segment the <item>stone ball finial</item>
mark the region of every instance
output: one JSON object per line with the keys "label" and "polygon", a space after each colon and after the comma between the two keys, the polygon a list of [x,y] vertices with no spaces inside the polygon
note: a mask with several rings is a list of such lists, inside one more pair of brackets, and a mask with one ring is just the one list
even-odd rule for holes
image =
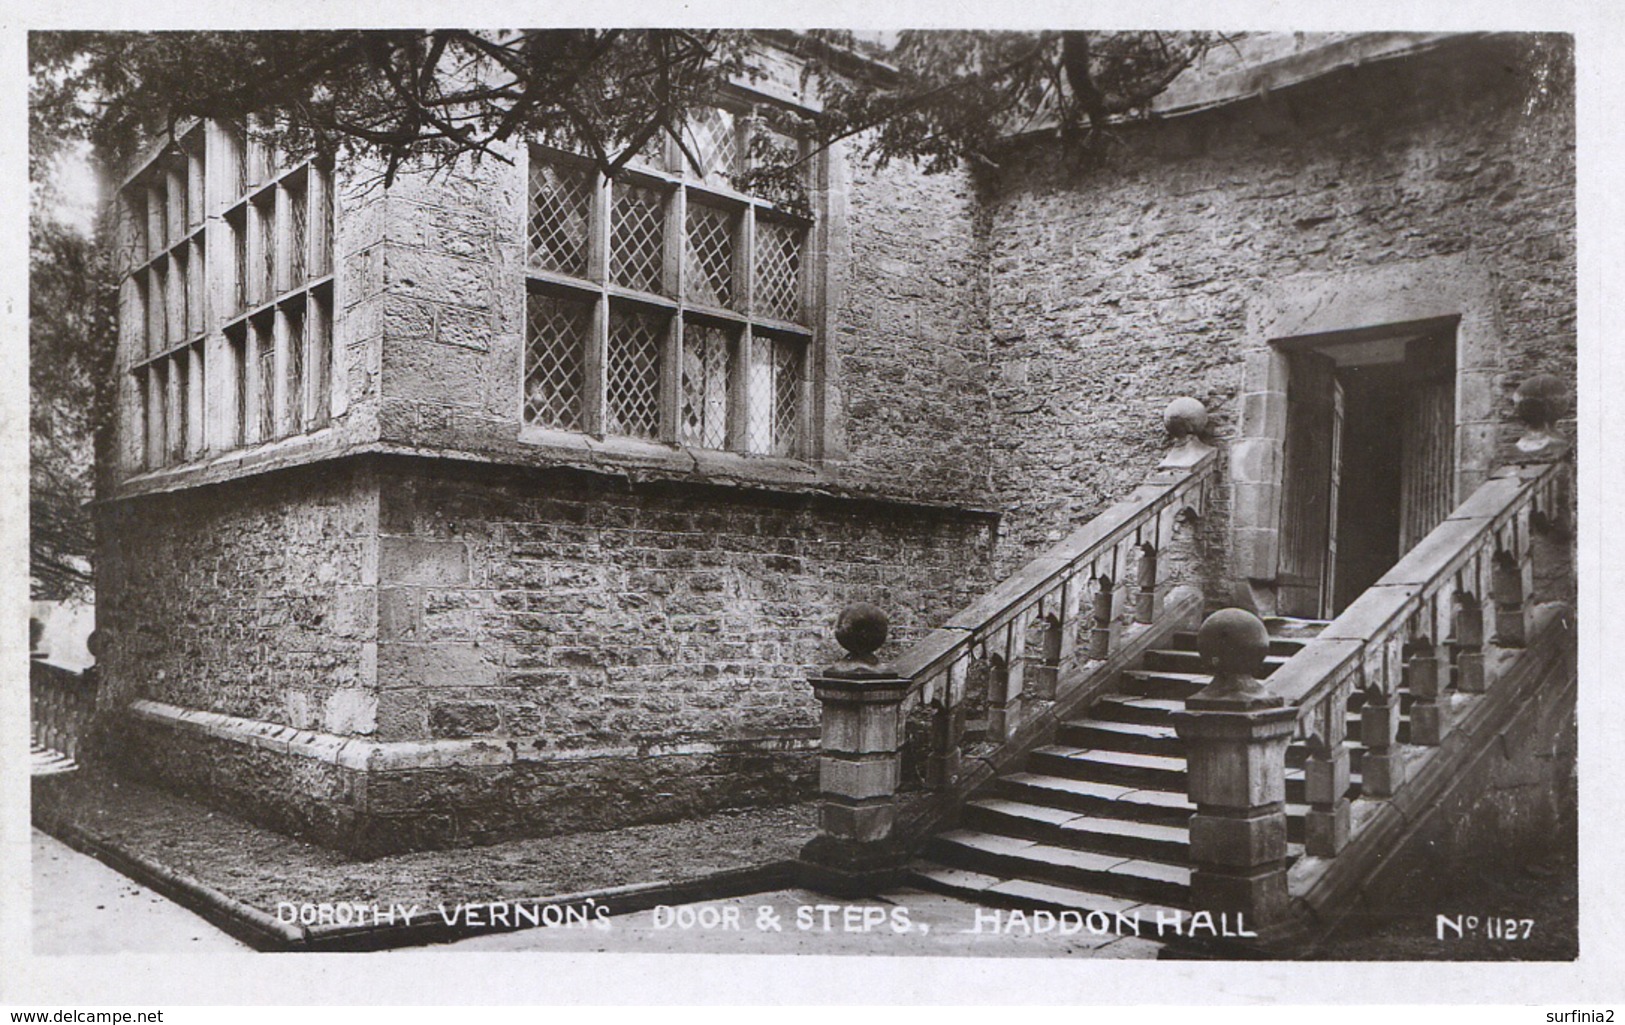
{"label": "stone ball finial", "polygon": [[875,653],[887,640],[889,624],[886,614],[880,608],[868,603],[859,602],[848,605],[839,615],[835,628],[835,638],[847,652],[850,660],[860,662],[873,662]]}
{"label": "stone ball finial", "polygon": [[1561,380],[1553,375],[1537,374],[1526,379],[1516,389],[1514,397],[1514,413],[1520,421],[1532,428],[1539,429],[1548,427],[1564,414],[1567,403],[1567,390]]}
{"label": "stone ball finial", "polygon": [[1203,403],[1193,397],[1183,396],[1172,400],[1164,410],[1163,417],[1165,428],[1170,435],[1177,439],[1199,436],[1206,429],[1208,422],[1208,413]]}
{"label": "stone ball finial", "polygon": [[1198,631],[1197,646],[1204,663],[1214,669],[1217,674],[1255,677],[1268,653],[1270,640],[1266,626],[1258,616],[1241,608],[1226,608],[1213,613],[1205,619]]}

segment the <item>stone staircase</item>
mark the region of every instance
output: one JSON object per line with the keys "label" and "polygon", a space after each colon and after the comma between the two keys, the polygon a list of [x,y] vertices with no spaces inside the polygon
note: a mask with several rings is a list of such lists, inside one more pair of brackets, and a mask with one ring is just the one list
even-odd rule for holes
{"label": "stone staircase", "polygon": [[[1195,632],[1179,632],[1168,648],[1147,652],[1138,667],[1123,671],[1116,691],[1096,701],[1086,715],[1060,725],[1055,743],[1032,750],[1024,771],[1003,774],[966,803],[958,828],[935,835],[909,869],[908,884],[992,906],[1150,915],[1158,909],[1189,910],[1190,872],[1188,818],[1196,810],[1186,796],[1186,755],[1170,719],[1189,696],[1210,682],[1196,651]],[[1289,862],[1302,854],[1305,814],[1303,768],[1308,749],[1297,742],[1288,750],[1287,797]],[[1319,620],[1268,619],[1272,639],[1264,673],[1271,673],[1327,625]],[[1358,738],[1359,694],[1349,700],[1350,737]],[[1357,747],[1349,797],[1357,797],[1360,785]]]}

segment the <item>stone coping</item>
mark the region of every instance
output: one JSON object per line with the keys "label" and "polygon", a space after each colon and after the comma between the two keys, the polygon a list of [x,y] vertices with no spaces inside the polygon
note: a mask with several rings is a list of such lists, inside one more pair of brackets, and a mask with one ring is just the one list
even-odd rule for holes
{"label": "stone coping", "polygon": [[1307,706],[1317,699],[1342,670],[1373,642],[1385,642],[1400,623],[1448,581],[1457,570],[1479,556],[1486,541],[1551,475],[1564,471],[1565,463],[1552,463],[1537,467],[1504,469],[1491,478],[1354,601],[1313,640],[1269,678],[1269,690],[1291,704]]}
{"label": "stone coping", "polygon": [[548,443],[519,442],[493,453],[447,448],[422,448],[385,441],[351,441],[330,427],[311,435],[286,438],[249,449],[231,451],[203,461],[148,472],[121,481],[108,496],[95,499],[91,505],[110,505],[155,495],[169,494],[312,465],[381,458],[470,465],[522,473],[570,472],[625,479],[635,484],[661,482],[730,491],[931,511],[971,519],[998,520],[1003,513],[997,508],[885,491],[880,484],[842,478],[833,462],[814,464],[789,459],[744,457],[735,453],[704,452],[629,439],[594,440],[582,436],[565,445],[559,432],[542,432]]}
{"label": "stone coping", "polygon": [[680,740],[571,749],[548,749],[543,738],[479,738],[418,741],[380,741],[300,729],[280,724],[142,699],[130,704],[128,714],[146,721],[223,740],[328,763],[357,772],[391,771],[430,768],[499,766],[527,762],[571,762],[607,759],[697,755],[723,753],[816,751],[819,743],[814,729],[798,734],[713,740]]}

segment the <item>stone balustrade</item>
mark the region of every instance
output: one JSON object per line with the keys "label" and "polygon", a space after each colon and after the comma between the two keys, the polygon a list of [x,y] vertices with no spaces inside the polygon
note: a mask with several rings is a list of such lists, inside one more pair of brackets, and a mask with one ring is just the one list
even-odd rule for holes
{"label": "stone balustrade", "polygon": [[86,732],[95,707],[95,670],[79,673],[36,659],[31,663],[30,682],[30,714],[31,740],[34,745],[52,749],[75,760],[79,756],[81,739]]}
{"label": "stone balustrade", "polygon": [[1242,912],[1261,932],[1284,927],[1287,910],[1283,800],[1288,741],[1305,741],[1305,854],[1334,859],[1351,840],[1350,751],[1347,715],[1351,697],[1360,694],[1361,797],[1382,801],[1399,794],[1406,782],[1407,753],[1399,741],[1402,690],[1411,696],[1409,745],[1437,747],[1452,729],[1454,694],[1475,695],[1491,691],[1510,660],[1488,654],[1525,645],[1538,581],[1565,575],[1537,563],[1558,556],[1568,503],[1569,449],[1533,424],[1518,448],[1523,460],[1498,471],[1319,634],[1269,677],[1267,688],[1251,678],[1263,656],[1264,625],[1249,613],[1230,608],[1210,616],[1200,632],[1203,657],[1218,669],[1213,684],[1189,699],[1176,727],[1190,750],[1189,795],[1198,808],[1191,825],[1192,899],[1197,908]]}
{"label": "stone balustrade", "polygon": [[[1179,398],[1164,411],[1164,426],[1175,443],[1145,484],[1031,562],[885,666],[873,662],[875,624],[884,639],[884,616],[873,608],[848,608],[837,632],[849,656],[810,681],[823,706],[821,835],[803,854],[804,861],[821,869],[829,892],[860,892],[885,874],[882,866],[898,856],[892,835],[904,752],[904,725],[911,713],[926,712],[930,725],[922,758],[928,787],[946,792],[963,783],[967,760],[1003,746],[1051,714],[1052,706],[1068,697],[1067,683],[1119,656],[1126,633],[1161,620],[1180,565],[1168,553],[1180,523],[1201,517],[1208,507],[1215,476],[1216,452],[1199,437],[1207,424],[1207,410],[1195,399]],[[971,750],[967,731],[972,713],[985,715],[978,747]],[[986,680],[979,692],[972,679]],[[869,623],[867,634],[854,624]]]}

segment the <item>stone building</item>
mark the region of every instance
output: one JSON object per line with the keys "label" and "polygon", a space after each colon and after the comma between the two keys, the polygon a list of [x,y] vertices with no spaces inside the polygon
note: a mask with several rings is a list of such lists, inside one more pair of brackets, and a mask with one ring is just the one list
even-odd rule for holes
{"label": "stone building", "polygon": [[1043,133],[1014,137],[999,169],[928,176],[904,164],[874,171],[840,147],[814,157],[801,195],[760,197],[733,188],[755,133],[777,133],[773,109],[813,101],[788,69],[691,127],[704,167],[663,149],[611,183],[544,147],[382,187],[369,167],[287,162],[217,125],[197,125],[129,170],[118,191],[123,257],[116,463],[101,509],[98,614],[103,671],[128,767],[251,818],[361,854],[596,828],[804,798],[815,792],[819,708],[806,677],[830,658],[829,625],[854,600],[884,608],[901,652],[1138,484],[1166,448],[1159,417],[1175,396],[1200,398],[1220,460],[1193,569],[1210,607],[1241,601],[1264,613],[1331,619],[1504,463],[1517,437],[1513,391],[1534,374],[1575,376],[1574,131],[1570,52],[1561,38],[1482,35],[1253,36],[1176,83],[1150,118],[1123,123],[1105,160],[1079,164]]}

